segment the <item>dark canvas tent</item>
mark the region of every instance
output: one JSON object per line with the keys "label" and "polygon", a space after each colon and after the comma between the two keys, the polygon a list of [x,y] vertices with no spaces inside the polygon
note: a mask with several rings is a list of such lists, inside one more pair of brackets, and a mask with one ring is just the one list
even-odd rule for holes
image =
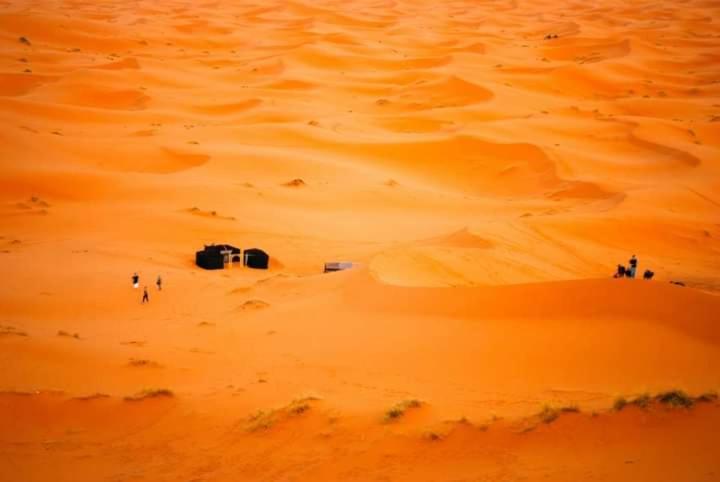
{"label": "dark canvas tent", "polygon": [[269,255],[265,252],[259,249],[254,248],[244,250],[244,254],[243,259],[244,265],[251,268],[260,269],[268,269],[269,261]]}
{"label": "dark canvas tent", "polygon": [[223,269],[226,263],[236,262],[240,261],[241,250],[240,249],[230,245],[206,245],[202,251],[196,251],[196,264],[200,267],[211,270],[214,269]]}
{"label": "dark canvas tent", "polygon": [[196,252],[196,265],[202,268],[210,270],[215,269],[224,269],[224,256],[220,253],[220,249],[213,249],[215,248],[206,246],[203,250]]}

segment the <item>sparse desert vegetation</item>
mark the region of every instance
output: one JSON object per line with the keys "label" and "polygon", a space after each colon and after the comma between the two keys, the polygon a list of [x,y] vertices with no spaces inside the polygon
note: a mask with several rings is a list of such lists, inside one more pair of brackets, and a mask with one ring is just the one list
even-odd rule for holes
{"label": "sparse desert vegetation", "polygon": [[631,398],[620,397],[615,400],[612,408],[616,411],[620,411],[629,406],[635,406],[644,409],[648,409],[653,403],[671,408],[690,408],[697,403],[708,403],[717,401],[718,397],[717,393],[713,391],[705,392],[697,396],[691,396],[684,391],[677,389],[660,392],[654,395],[644,394]]}
{"label": "sparse desert vegetation", "polygon": [[255,299],[251,299],[253,300],[248,300],[243,303],[240,307],[241,310],[251,310],[249,311],[264,309],[270,307],[269,303],[265,302],[266,301]]}
{"label": "sparse desert vegetation", "polygon": [[109,399],[110,395],[102,393],[95,393],[93,394],[75,397],[73,398],[74,400],[83,401],[88,401],[104,399]]}
{"label": "sparse desert vegetation", "polygon": [[694,404],[696,400],[688,395],[682,390],[670,390],[670,391],[658,393],[654,398],[654,400],[661,404],[675,408],[689,408]]}
{"label": "sparse desert vegetation", "polygon": [[145,359],[141,359],[131,358],[128,363],[129,366],[139,368],[158,368],[162,366],[154,361]]}
{"label": "sparse desert vegetation", "polygon": [[541,422],[548,424],[553,422],[558,419],[561,415],[569,413],[578,413],[581,411],[577,405],[563,405],[561,406],[545,405],[541,411],[539,412],[537,416]]}
{"label": "sparse desert vegetation", "polygon": [[7,336],[12,336],[27,337],[28,335],[26,332],[19,330],[13,326],[7,325],[0,325],[0,337]]}
{"label": "sparse desert vegetation", "polygon": [[215,210],[203,210],[196,206],[194,206],[186,210],[191,214],[198,216],[207,217],[217,219],[232,221],[234,221],[237,219],[233,216],[225,216],[221,215]]}
{"label": "sparse desert vegetation", "polygon": [[306,185],[305,181],[303,179],[297,178],[282,184],[286,187],[296,188],[305,187]]}
{"label": "sparse desert vegetation", "polygon": [[405,415],[407,411],[413,409],[418,408],[422,406],[422,402],[416,399],[410,399],[399,402],[395,405],[389,409],[385,412],[383,420],[386,422],[390,422],[395,421],[399,419]]}
{"label": "sparse desert vegetation", "polygon": [[150,389],[145,389],[133,395],[127,396],[123,400],[131,402],[136,402],[145,400],[149,399],[168,398],[172,398],[176,395],[169,389],[162,388],[156,389],[152,388]]}
{"label": "sparse desert vegetation", "polygon": [[305,397],[293,401],[286,406],[280,408],[269,410],[259,410],[248,418],[244,428],[249,432],[254,432],[267,430],[283,420],[289,418],[301,415],[309,411],[312,407],[312,403],[320,400],[315,397]]}

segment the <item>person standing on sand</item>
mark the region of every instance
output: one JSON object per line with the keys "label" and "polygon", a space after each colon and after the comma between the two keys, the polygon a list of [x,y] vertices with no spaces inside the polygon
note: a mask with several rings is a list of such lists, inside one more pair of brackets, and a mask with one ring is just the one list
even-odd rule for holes
{"label": "person standing on sand", "polygon": [[149,296],[147,288],[147,286],[145,286],[144,289],[143,297],[142,298],[142,302],[143,304],[147,302],[148,304],[149,302]]}
{"label": "person standing on sand", "polygon": [[136,273],[134,273],[132,277],[132,279],[133,287],[137,289],[139,286],[139,275]]}
{"label": "person standing on sand", "polygon": [[629,261],[630,267],[630,278],[635,278],[637,266],[637,259],[634,253]]}
{"label": "person standing on sand", "polygon": [[160,275],[158,275],[156,282],[157,287],[158,291],[161,291],[162,289],[162,280]]}

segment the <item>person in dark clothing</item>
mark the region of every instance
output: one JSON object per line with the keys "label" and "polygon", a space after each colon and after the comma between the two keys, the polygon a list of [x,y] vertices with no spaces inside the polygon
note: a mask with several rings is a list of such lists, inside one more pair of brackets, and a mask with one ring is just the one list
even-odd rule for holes
{"label": "person in dark clothing", "polygon": [[134,289],[139,287],[139,275],[136,273],[134,273],[132,277],[132,281]]}
{"label": "person in dark clothing", "polygon": [[654,272],[648,269],[644,271],[643,278],[645,280],[650,280],[653,278],[654,274]]}
{"label": "person in dark clothing", "polygon": [[160,275],[158,275],[156,282],[157,287],[158,291],[161,291],[162,289],[162,280]]}
{"label": "person in dark clothing", "polygon": [[145,302],[149,303],[149,296],[147,288],[145,285],[142,300],[143,305]]}
{"label": "person in dark clothing", "polygon": [[624,265],[622,265],[618,264],[616,274],[615,272],[614,278],[624,278],[626,274],[626,269]]}
{"label": "person in dark clothing", "polygon": [[629,261],[630,269],[630,273],[629,277],[631,278],[635,278],[637,267],[637,263],[638,263],[637,259],[635,255],[632,255],[631,259]]}

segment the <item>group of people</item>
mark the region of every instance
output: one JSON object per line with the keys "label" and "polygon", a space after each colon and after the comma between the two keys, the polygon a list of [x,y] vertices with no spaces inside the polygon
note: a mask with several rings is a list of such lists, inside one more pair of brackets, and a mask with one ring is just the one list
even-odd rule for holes
{"label": "group of people", "polygon": [[[132,279],[133,288],[138,289],[140,284],[140,277],[137,272],[133,274]],[[148,287],[144,285],[142,300],[142,304],[149,303],[149,298]],[[158,291],[162,291],[162,279],[159,274],[156,281],[156,284]]]}
{"label": "group of people", "polygon": [[[628,263],[628,267],[622,264],[618,264],[616,273],[614,274],[614,278],[635,278],[637,270],[638,262],[636,255],[633,254]],[[652,279],[654,275],[654,272],[648,269],[646,269],[643,274],[643,279],[648,280]]]}

